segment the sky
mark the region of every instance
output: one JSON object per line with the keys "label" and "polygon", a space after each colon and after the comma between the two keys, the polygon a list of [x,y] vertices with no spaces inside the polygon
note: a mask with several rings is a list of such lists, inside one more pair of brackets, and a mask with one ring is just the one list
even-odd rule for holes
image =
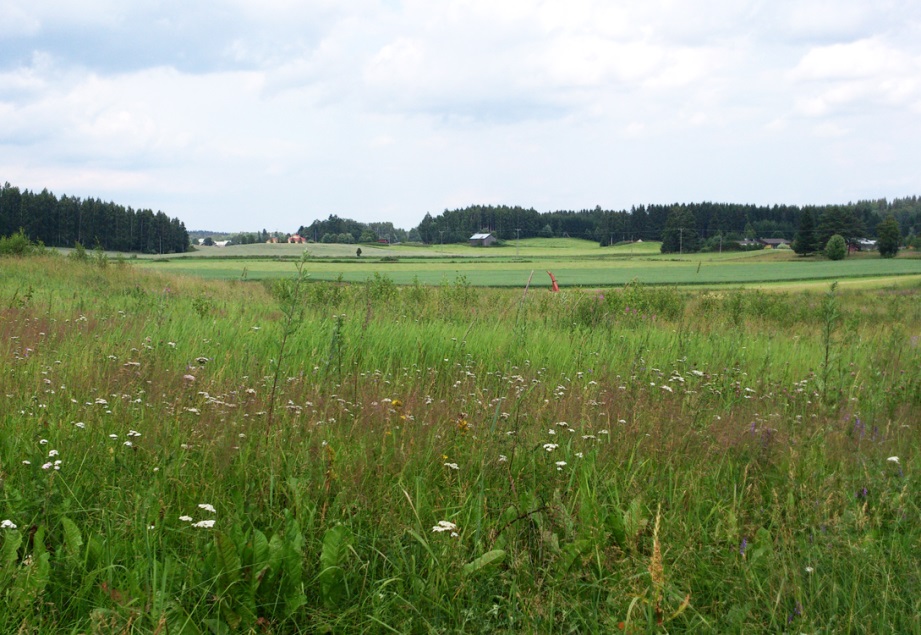
{"label": "sky", "polygon": [[710,201],[759,204],[822,204],[921,195],[921,2],[911,0],[410,0],[0,0],[0,183],[163,211],[196,231],[291,231],[332,214],[365,222],[389,221],[408,230],[426,215],[475,204],[519,205],[545,211]]}

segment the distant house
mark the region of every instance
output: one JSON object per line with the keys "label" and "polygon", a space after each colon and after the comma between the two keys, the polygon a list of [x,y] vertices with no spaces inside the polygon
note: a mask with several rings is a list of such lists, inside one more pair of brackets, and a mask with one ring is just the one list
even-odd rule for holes
{"label": "distant house", "polygon": [[495,244],[497,241],[496,237],[491,233],[478,233],[473,235],[469,238],[470,246],[489,246]]}
{"label": "distant house", "polygon": [[233,243],[232,242],[231,240],[223,240],[221,241],[214,241],[214,245],[217,247],[225,247]]}
{"label": "distant house", "polygon": [[278,238],[274,236],[271,237],[266,240],[267,245],[268,244],[277,244],[278,242]]}
{"label": "distant house", "polygon": [[785,239],[779,238],[761,238],[757,241],[767,248],[777,248],[783,246],[791,246],[791,241]]}
{"label": "distant house", "polygon": [[757,246],[762,246],[763,248],[763,243],[758,241],[746,238],[738,241],[737,242],[742,249],[751,249]]}
{"label": "distant house", "polygon": [[855,251],[873,251],[877,250],[877,241],[870,239],[863,238],[853,241],[849,247],[852,245]]}
{"label": "distant house", "polygon": [[302,244],[307,242],[307,239],[297,234],[293,234],[286,239],[289,244]]}

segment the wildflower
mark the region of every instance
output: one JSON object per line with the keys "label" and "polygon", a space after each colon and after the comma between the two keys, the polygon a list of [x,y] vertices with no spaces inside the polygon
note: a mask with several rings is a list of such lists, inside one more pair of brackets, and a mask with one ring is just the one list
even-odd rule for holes
{"label": "wildflower", "polygon": [[134,430],[129,430],[129,431],[126,436],[133,437],[138,437],[143,436],[138,432]]}
{"label": "wildflower", "polygon": [[672,391],[673,393],[673,388],[667,385],[662,385],[661,388],[666,391],[671,393]]}
{"label": "wildflower", "polygon": [[457,463],[451,463],[447,462],[443,464],[445,465],[444,466],[449,468],[453,470],[459,470],[459,467]]}
{"label": "wildflower", "polygon": [[191,526],[197,528],[212,528],[216,521],[214,520],[203,520],[192,524]]}
{"label": "wildflower", "polygon": [[133,443],[129,440],[124,442],[123,445],[127,447],[133,447]]}
{"label": "wildflower", "polygon": [[183,379],[190,382],[194,382],[196,378],[193,375],[189,374],[185,374],[184,376],[183,374]]}
{"label": "wildflower", "polygon": [[897,465],[900,465],[900,460],[898,456],[892,456],[887,458],[887,461],[893,463]]}
{"label": "wildflower", "polygon": [[55,466],[54,465],[52,462],[47,462],[41,466],[43,470],[47,470]]}
{"label": "wildflower", "polygon": [[507,462],[508,459],[506,455],[499,455],[499,457],[498,462],[503,463],[503,462]]}
{"label": "wildflower", "polygon": [[457,525],[449,521],[443,520],[437,523],[432,529],[433,532],[441,533],[447,531],[454,532],[458,529]]}
{"label": "wildflower", "polygon": [[555,435],[556,433],[556,431],[552,429],[551,428],[548,432],[549,435]]}
{"label": "wildflower", "polygon": [[74,426],[80,429],[85,429],[86,426],[84,422],[77,422],[73,424],[75,425]]}
{"label": "wildflower", "polygon": [[216,509],[210,504],[199,504],[198,507],[203,510],[207,511],[211,513],[216,513]]}
{"label": "wildflower", "polygon": [[113,433],[109,435],[109,438],[113,439],[117,439],[118,437],[118,435]]}
{"label": "wildflower", "polygon": [[582,452],[578,452],[574,455],[579,458],[583,458],[583,456],[584,456]]}
{"label": "wildflower", "polygon": [[44,445],[48,443],[48,440],[46,439],[40,439],[39,443],[40,445]]}
{"label": "wildflower", "polygon": [[558,461],[556,462],[557,470],[560,471],[567,465],[567,461]]}
{"label": "wildflower", "polygon": [[743,537],[740,547],[739,551],[741,555],[744,557],[748,542],[747,537]]}
{"label": "wildflower", "polygon": [[559,447],[558,444],[551,443],[547,443],[543,445],[543,447],[547,452],[550,452],[554,450]]}
{"label": "wildflower", "polygon": [[178,518],[181,521],[188,522],[192,522],[193,518],[187,515],[183,515]]}
{"label": "wildflower", "polygon": [[22,463],[24,465],[31,465],[31,462],[27,460],[23,460]]}
{"label": "wildflower", "polygon": [[53,449],[49,451],[48,456],[51,457],[58,456],[59,454],[59,452],[55,449]]}
{"label": "wildflower", "polygon": [[8,519],[4,519],[0,524],[0,528],[5,529],[16,529],[17,525],[12,522],[12,521]]}
{"label": "wildflower", "polygon": [[808,567],[805,567],[805,572],[808,574],[810,574],[814,572],[814,568],[810,566],[806,566]]}

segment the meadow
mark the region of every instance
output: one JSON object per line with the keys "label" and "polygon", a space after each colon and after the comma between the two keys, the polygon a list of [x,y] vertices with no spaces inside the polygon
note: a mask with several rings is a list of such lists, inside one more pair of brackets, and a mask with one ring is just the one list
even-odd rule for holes
{"label": "meadow", "polygon": [[846,288],[823,282],[820,291],[693,289],[628,281],[588,291],[477,287],[467,272],[401,286],[380,267],[357,283],[319,280],[311,260],[282,262],[278,278],[212,280],[110,260],[43,256],[0,260],[0,538],[0,633],[222,633],[921,632],[921,491],[916,480],[921,394],[921,283]]}
{"label": "meadow", "polygon": [[910,276],[913,282],[921,278],[921,259],[911,252],[889,261],[872,254],[862,254],[837,262],[816,258],[799,258],[789,250],[687,254],[659,254],[660,242],[635,243],[603,248],[595,242],[575,239],[527,239],[498,248],[480,248],[463,245],[396,245],[390,246],[362,245],[362,257],[355,256],[356,245],[314,244],[306,245],[249,245],[203,248],[191,253],[138,259],[137,266],[174,274],[193,275],[216,280],[260,280],[289,277],[293,265],[305,251],[310,257],[303,268],[312,280],[362,282],[381,274],[399,285],[449,285],[459,278],[476,287],[525,287],[529,280],[542,287],[549,286],[548,270],[552,272],[561,286],[590,287],[620,286],[634,281],[647,285],[675,285],[690,286],[787,284],[807,281],[872,279],[884,283]]}

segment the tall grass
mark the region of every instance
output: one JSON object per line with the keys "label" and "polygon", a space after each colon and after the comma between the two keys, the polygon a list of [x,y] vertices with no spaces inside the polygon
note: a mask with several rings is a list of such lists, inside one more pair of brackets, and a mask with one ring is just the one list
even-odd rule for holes
{"label": "tall grass", "polygon": [[914,478],[921,392],[921,311],[917,290],[784,294],[735,291],[693,293],[634,285],[592,293],[478,290],[461,278],[436,286],[398,287],[382,275],[361,284],[320,282],[303,285],[293,329],[290,285],[206,282],[54,258],[0,260],[0,402],[0,541],[0,631],[9,632],[223,633],[378,632],[919,631],[919,494]]}

